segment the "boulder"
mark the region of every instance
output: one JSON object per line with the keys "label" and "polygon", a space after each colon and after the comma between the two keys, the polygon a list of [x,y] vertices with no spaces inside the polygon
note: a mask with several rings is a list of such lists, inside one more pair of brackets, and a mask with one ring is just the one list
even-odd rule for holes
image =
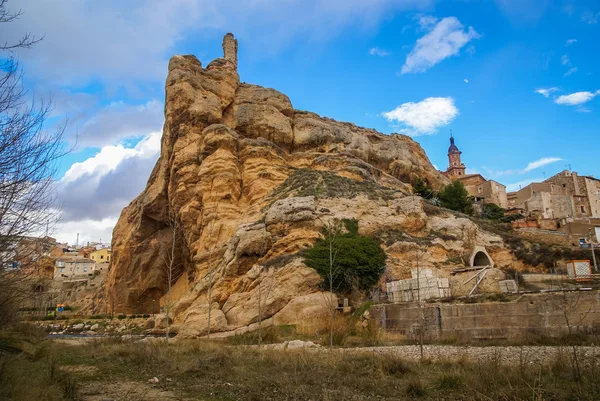
{"label": "boulder", "polygon": [[290,223],[313,220],[315,216],[316,204],[314,196],[308,196],[304,197],[295,197],[279,200],[273,203],[269,209],[268,209],[265,221],[267,225],[279,223]]}

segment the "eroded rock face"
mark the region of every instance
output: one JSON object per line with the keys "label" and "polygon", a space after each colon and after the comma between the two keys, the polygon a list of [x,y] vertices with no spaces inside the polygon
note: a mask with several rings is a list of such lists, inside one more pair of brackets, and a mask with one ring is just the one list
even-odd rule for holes
{"label": "eroded rock face", "polygon": [[[289,98],[276,90],[240,83],[237,71],[237,43],[231,34],[224,40],[225,57],[212,61],[206,68],[193,56],[175,56],[171,59],[166,84],[165,120],[160,157],[143,192],[124,209],[114,230],[112,267],[106,282],[106,297],[117,312],[136,313],[156,311],[166,302],[166,257],[176,237],[175,280],[172,295],[174,326],[181,336],[201,336],[207,333],[209,309],[212,332],[241,332],[263,321],[267,324],[300,324],[312,317],[319,319],[333,298],[319,289],[321,280],[315,271],[305,266],[296,253],[314,242],[323,224],[333,218],[358,218],[361,232],[377,235],[386,230],[402,229],[414,235],[444,228],[443,216],[433,220],[424,215],[421,198],[407,196],[415,179],[422,178],[437,189],[448,181],[434,168],[419,145],[406,135],[388,135],[293,109]],[[385,246],[390,257],[389,274],[402,275],[411,269],[403,263],[402,237]],[[451,257],[455,244],[445,240],[430,257],[432,263],[442,262]],[[467,222],[454,222],[447,227],[451,235],[463,235]]]}

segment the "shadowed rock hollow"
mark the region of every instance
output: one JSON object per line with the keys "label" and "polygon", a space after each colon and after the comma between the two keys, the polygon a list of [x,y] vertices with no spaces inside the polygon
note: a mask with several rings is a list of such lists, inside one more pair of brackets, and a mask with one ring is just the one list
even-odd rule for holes
{"label": "shadowed rock hollow", "polygon": [[106,284],[106,296],[114,301],[114,310],[121,312],[156,311],[166,292],[165,260],[172,243],[171,219],[181,227],[182,239],[177,241],[176,280],[172,293],[175,326],[183,337],[203,335],[207,328],[209,273],[212,269],[211,328],[212,332],[229,332],[255,326],[258,320],[259,284],[262,314],[267,324],[294,324],[319,319],[327,295],[319,291],[320,278],[314,270],[306,267],[296,253],[314,242],[323,223],[332,218],[358,218],[361,233],[374,235],[401,230],[422,238],[439,229],[457,240],[428,244],[407,241],[405,237],[383,239],[388,257],[387,277],[405,275],[410,269],[410,249],[434,249],[422,259],[433,268],[454,258],[467,239],[489,246],[502,241],[482,232],[470,221],[449,215],[429,217],[424,213],[421,198],[410,196],[409,184],[420,177],[437,189],[448,181],[432,165],[420,145],[407,136],[389,135],[294,109],[288,97],[273,89],[241,83],[237,71],[237,42],[230,33],[223,40],[224,57],[212,61],[204,68],[196,57],[189,55],[172,57],[166,84],[165,119],[160,156],[144,191],[123,210],[113,233],[113,262]]}

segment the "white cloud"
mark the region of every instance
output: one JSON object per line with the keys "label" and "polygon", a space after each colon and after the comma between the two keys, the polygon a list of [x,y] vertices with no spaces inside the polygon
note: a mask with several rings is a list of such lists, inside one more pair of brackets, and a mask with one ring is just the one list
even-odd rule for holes
{"label": "white cloud", "polygon": [[349,27],[360,29],[374,26],[395,11],[423,10],[431,7],[437,0],[291,0],[279,2],[264,0],[231,0],[225,5],[219,0],[149,0],[145,1],[95,0],[64,1],[21,0],[11,7],[23,10],[16,27],[12,24],[0,24],[0,36],[4,42],[12,42],[26,31],[44,37],[43,42],[33,48],[19,52],[19,56],[26,66],[29,77],[41,77],[58,85],[84,85],[92,80],[110,83],[112,91],[122,87],[141,89],[146,81],[159,82],[165,78],[167,71],[167,60],[175,51],[179,42],[190,37],[198,37],[231,31],[244,42],[244,46],[264,53],[273,52],[295,39],[312,40],[333,37]]}
{"label": "white cloud", "polygon": [[549,88],[539,88],[535,90],[535,92],[542,95],[547,98],[551,93],[559,90],[560,89],[556,87],[553,87]]}
{"label": "white cloud", "polygon": [[531,162],[523,169],[519,170],[515,169],[499,170],[493,170],[488,168],[484,166],[482,168],[486,174],[492,177],[510,176],[511,175],[521,174],[522,175],[528,173],[533,170],[547,165],[553,163],[563,160],[562,158],[554,157],[545,157]]}
{"label": "white cloud", "polygon": [[146,136],[132,148],[127,148],[122,145],[104,146],[98,154],[80,163],[74,163],[57,185],[58,197],[63,209],[62,216],[62,223],[77,222],[88,220],[98,221],[107,218],[117,218],[123,208],[141,192],[159,155],[160,149],[161,134],[157,132]]}
{"label": "white cloud", "polygon": [[438,18],[432,16],[425,15],[423,16],[419,16],[418,19],[419,25],[422,31],[428,31],[438,22]]}
{"label": "white cloud", "polygon": [[85,219],[83,220],[59,223],[55,229],[55,233],[51,234],[61,243],[75,244],[77,240],[77,234],[79,234],[79,244],[85,244],[88,242],[98,242],[102,241],[103,243],[110,242],[113,229],[117,222],[118,216],[113,216],[99,220]]}
{"label": "white cloud", "polygon": [[588,24],[597,24],[598,20],[600,17],[600,12],[594,13],[587,11],[583,13],[580,20]]}
{"label": "white cloud", "polygon": [[577,67],[573,67],[569,69],[564,75],[566,77],[571,75],[578,71],[578,68]]}
{"label": "white cloud", "polygon": [[565,46],[571,46],[569,45],[573,44],[577,42],[577,39],[568,39],[565,44]]}
{"label": "white cloud", "polygon": [[466,83],[469,83],[468,79],[464,79],[465,84]]}
{"label": "white cloud", "polygon": [[522,175],[523,174],[529,172],[533,170],[547,165],[553,163],[563,160],[562,158],[554,157],[545,157],[529,163],[525,169],[521,170]]}
{"label": "white cloud", "polygon": [[562,55],[561,58],[561,63],[564,65],[569,65],[570,63],[568,55]]}
{"label": "white cloud", "polygon": [[410,102],[402,104],[393,110],[382,114],[387,120],[395,124],[398,132],[413,136],[426,135],[434,134],[440,127],[447,125],[460,113],[454,104],[454,99],[450,97],[429,97],[418,103]]}
{"label": "white cloud", "polygon": [[132,105],[121,102],[115,102],[110,104],[96,113],[93,117],[75,129],[78,133],[78,144],[83,146],[100,147],[110,144],[128,137],[140,136],[148,132],[153,132],[161,130],[164,119],[163,116],[163,107],[162,103],[156,100],[151,100],[145,104],[137,105]]}
{"label": "white cloud", "polygon": [[378,56],[382,57],[387,56],[390,54],[389,52],[382,49],[380,49],[376,47],[369,49],[369,54],[374,56]]}
{"label": "white cloud", "polygon": [[460,49],[472,40],[481,37],[472,27],[465,28],[456,17],[447,17],[438,22],[429,33],[418,39],[415,46],[407,57],[401,71],[401,74],[423,72],[449,57],[459,54]]}
{"label": "white cloud", "polygon": [[555,104],[566,105],[579,105],[587,102],[591,100],[596,96],[600,94],[600,90],[595,92],[583,91],[577,92],[567,95],[562,95],[555,99]]}

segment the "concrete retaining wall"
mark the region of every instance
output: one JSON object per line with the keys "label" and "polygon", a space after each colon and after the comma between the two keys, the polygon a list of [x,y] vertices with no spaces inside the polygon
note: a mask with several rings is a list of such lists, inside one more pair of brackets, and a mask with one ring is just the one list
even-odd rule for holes
{"label": "concrete retaining wall", "polygon": [[410,337],[418,334],[420,326],[419,322],[423,321],[424,332],[429,339],[442,336],[472,339],[511,339],[529,335],[559,336],[568,332],[568,325],[573,330],[589,330],[600,327],[600,292],[581,292],[522,295],[517,301],[473,304],[425,304],[422,309],[423,314],[421,319],[421,309],[415,304],[383,304],[373,306],[370,311],[372,319],[376,319],[381,327]]}

